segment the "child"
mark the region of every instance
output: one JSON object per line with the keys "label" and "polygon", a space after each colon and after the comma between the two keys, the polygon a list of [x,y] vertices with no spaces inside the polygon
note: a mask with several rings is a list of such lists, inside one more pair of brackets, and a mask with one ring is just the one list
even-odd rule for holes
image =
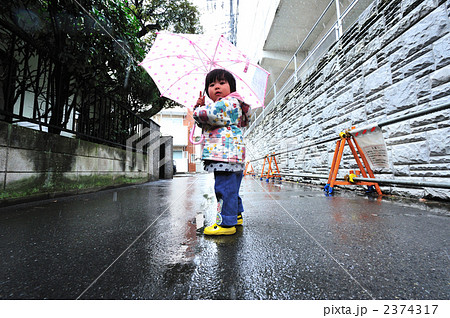
{"label": "child", "polygon": [[194,109],[194,118],[203,130],[204,139],[203,144],[202,158],[205,170],[214,173],[215,183],[214,189],[218,204],[217,211],[216,224],[205,228],[204,235],[233,235],[236,231],[235,225],[243,225],[242,212],[244,211],[239,192],[244,168],[245,154],[242,132],[240,128],[248,124],[247,114],[249,107],[236,92],[236,81],[232,74],[225,70],[215,69],[207,74],[205,82],[205,92],[213,102],[211,105],[204,106],[205,98],[200,91],[200,96]]}

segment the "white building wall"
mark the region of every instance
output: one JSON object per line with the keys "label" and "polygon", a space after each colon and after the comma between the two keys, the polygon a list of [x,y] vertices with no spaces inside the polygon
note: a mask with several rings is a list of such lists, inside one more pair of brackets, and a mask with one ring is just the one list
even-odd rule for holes
{"label": "white building wall", "polygon": [[[162,137],[163,136],[173,136],[173,144],[174,160],[176,164],[177,172],[188,172],[188,155],[186,148],[188,145],[188,127],[183,125],[183,121],[187,115],[187,111],[185,107],[175,107],[177,108],[164,109],[152,118],[155,122],[159,124]],[[181,158],[178,158],[178,154],[181,150]]]}
{"label": "white building wall", "polygon": [[279,4],[280,0],[266,1],[268,0],[247,0],[239,2],[239,11],[236,46],[242,51],[246,53],[250,60],[255,63],[260,61],[263,51],[263,47],[273,22],[277,8]]}

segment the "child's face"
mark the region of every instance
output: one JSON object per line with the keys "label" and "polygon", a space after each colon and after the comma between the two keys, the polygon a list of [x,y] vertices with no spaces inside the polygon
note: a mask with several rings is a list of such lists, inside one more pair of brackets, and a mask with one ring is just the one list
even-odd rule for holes
{"label": "child's face", "polygon": [[209,84],[208,89],[208,94],[214,103],[215,102],[220,98],[223,98],[230,94],[230,87],[228,82],[224,79],[219,79],[221,80],[216,80],[216,81]]}

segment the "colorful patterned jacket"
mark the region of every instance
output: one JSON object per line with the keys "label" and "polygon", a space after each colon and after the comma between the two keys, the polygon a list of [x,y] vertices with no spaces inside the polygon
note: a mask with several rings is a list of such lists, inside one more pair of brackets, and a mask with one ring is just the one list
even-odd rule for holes
{"label": "colorful patterned jacket", "polygon": [[242,132],[240,126],[246,117],[246,113],[242,111],[241,103],[245,104],[237,98],[238,94],[233,93],[223,98],[219,99],[214,103],[195,109],[193,116],[199,126],[203,128],[204,142],[203,140],[202,160],[209,160],[236,163],[245,163],[245,149]]}

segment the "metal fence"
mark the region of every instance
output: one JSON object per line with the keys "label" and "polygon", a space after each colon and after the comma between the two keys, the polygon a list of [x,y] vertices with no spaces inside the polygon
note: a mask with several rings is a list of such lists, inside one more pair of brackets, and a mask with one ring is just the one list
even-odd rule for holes
{"label": "metal fence", "polygon": [[[355,0],[351,2],[343,12],[341,12],[340,0],[332,0],[327,6],[307,35],[266,94],[266,100],[270,100],[269,102],[260,113],[253,113],[251,126],[244,131],[244,135],[249,134],[264,118],[271,110],[275,106],[283,101],[287,93],[293,89],[298,83],[304,81],[317,63],[330,49],[341,38],[343,34],[355,24],[361,14],[375,0]],[[305,51],[310,52],[304,57],[302,56]],[[332,24],[327,31],[326,26]]]}
{"label": "metal fence", "polygon": [[132,110],[136,108],[126,91],[108,94],[101,86],[92,85],[70,76],[70,67],[61,63],[56,62],[54,58],[40,53],[33,42],[28,40],[24,34],[17,34],[14,30],[10,29],[5,21],[0,21],[0,120],[11,123],[39,130],[87,140],[118,147],[125,148],[127,139],[133,136],[146,127],[150,127],[150,123],[136,115]]}

